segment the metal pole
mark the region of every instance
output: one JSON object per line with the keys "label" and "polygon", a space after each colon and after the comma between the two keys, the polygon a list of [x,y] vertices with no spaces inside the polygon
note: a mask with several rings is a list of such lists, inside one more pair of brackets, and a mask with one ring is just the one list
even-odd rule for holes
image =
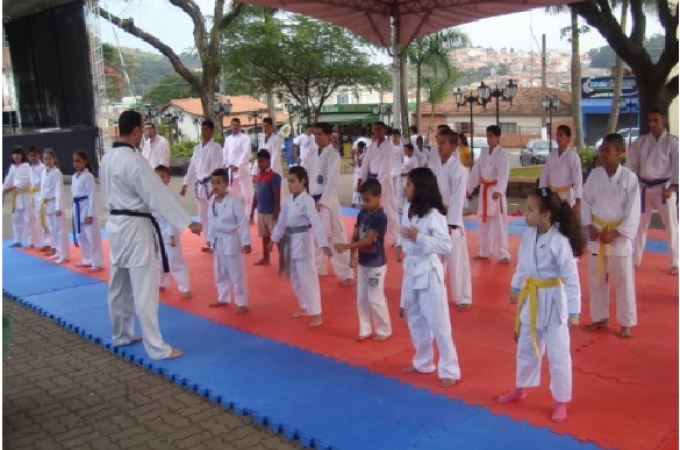
{"label": "metal pole", "polygon": [[497,96],[495,97],[496,103],[496,125],[500,127],[499,112],[499,96]]}
{"label": "metal pole", "polygon": [[549,105],[548,110],[549,108],[549,121],[550,119],[548,131],[549,148],[549,152],[553,151],[552,150],[552,99],[550,99]]}
{"label": "metal pole", "polygon": [[473,114],[473,104],[470,100],[468,102],[470,106],[470,142],[471,150],[473,153],[473,143],[474,135]]}
{"label": "metal pole", "polygon": [[[541,72],[542,76],[541,91],[541,99],[546,97],[547,70],[546,65],[547,60],[546,51],[546,36],[544,33],[542,36],[542,54],[541,65],[542,63]],[[541,118],[542,122],[542,126],[545,127],[546,123],[546,115],[544,110]]]}

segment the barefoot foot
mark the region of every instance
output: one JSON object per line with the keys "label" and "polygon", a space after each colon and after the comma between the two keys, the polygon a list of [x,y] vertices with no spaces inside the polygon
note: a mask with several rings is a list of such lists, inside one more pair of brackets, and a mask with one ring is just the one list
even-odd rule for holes
{"label": "barefoot foot", "polygon": [[172,359],[177,358],[183,355],[183,353],[180,349],[174,348],[173,348],[170,354],[166,359]]}
{"label": "barefoot foot", "polygon": [[190,299],[194,296],[193,295],[191,291],[181,292],[181,297],[184,299]]}
{"label": "barefoot foot", "polygon": [[290,315],[291,318],[297,318],[309,315],[306,309],[301,309],[295,312]]}
{"label": "barefoot foot", "polygon": [[322,325],[322,319],[320,315],[314,315],[308,325],[308,327],[313,328]]}
{"label": "barefoot foot", "polygon": [[375,341],[383,341],[389,338],[391,336],[389,335],[385,335],[377,334],[372,336],[372,340]]}
{"label": "barefoot foot", "polygon": [[227,302],[222,302],[218,300],[217,300],[207,305],[210,307],[225,307],[229,306],[229,303]]}
{"label": "barefoot foot", "polygon": [[465,312],[470,310],[471,308],[471,304],[460,304],[456,306],[456,310],[459,312]]}
{"label": "barefoot foot", "polygon": [[240,315],[248,313],[249,311],[248,307],[244,306],[239,306],[236,311],[236,314]]}
{"label": "barefoot foot", "polygon": [[444,378],[440,380],[440,386],[446,388],[450,387],[456,384],[457,380],[452,379],[448,378]]}
{"label": "barefoot foot", "polygon": [[512,263],[511,262],[510,259],[506,257],[499,260],[499,263],[504,265],[508,265]]}
{"label": "barefoot foot", "polygon": [[263,259],[254,263],[255,267],[256,266],[270,265],[270,261],[268,260]]}
{"label": "barefoot foot", "polygon": [[607,329],[608,327],[608,319],[604,319],[604,320],[594,322],[590,324],[585,327],[586,331],[594,331],[602,329]]}
{"label": "barefoot foot", "polygon": [[631,327],[623,326],[621,328],[620,337],[623,339],[630,339],[632,338]]}
{"label": "barefoot foot", "polygon": [[673,267],[669,270],[669,274],[673,276],[678,276],[678,267]]}
{"label": "barefoot foot", "polygon": [[488,256],[484,256],[478,255],[474,257],[473,256],[473,260],[488,260],[489,258]]}
{"label": "barefoot foot", "polygon": [[367,340],[373,336],[370,334],[366,335],[357,335],[355,338],[355,339],[357,342],[361,342]]}
{"label": "barefoot foot", "polygon": [[562,402],[555,402],[552,414],[552,421],[557,422],[562,422],[566,420],[567,416],[567,412],[566,403]]}
{"label": "barefoot foot", "polygon": [[528,396],[523,388],[517,388],[512,391],[508,393],[502,395],[498,397],[498,402],[503,404],[518,402],[523,400]]}

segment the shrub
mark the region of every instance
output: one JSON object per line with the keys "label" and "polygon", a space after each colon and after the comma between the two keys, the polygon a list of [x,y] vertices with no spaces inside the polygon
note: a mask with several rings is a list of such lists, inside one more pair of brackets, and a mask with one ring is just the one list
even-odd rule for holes
{"label": "shrub", "polygon": [[171,157],[192,157],[193,150],[197,143],[193,141],[184,141],[184,142],[173,144],[171,150]]}

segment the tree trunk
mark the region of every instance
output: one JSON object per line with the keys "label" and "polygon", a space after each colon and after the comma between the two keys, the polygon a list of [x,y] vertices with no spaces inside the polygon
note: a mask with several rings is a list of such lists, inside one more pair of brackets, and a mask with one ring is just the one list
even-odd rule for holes
{"label": "tree trunk", "polygon": [[422,68],[420,64],[416,64],[416,120],[415,124],[418,129],[418,134],[421,132],[422,118],[421,100],[422,80]]}
{"label": "tree trunk", "polygon": [[406,50],[404,47],[401,51],[399,60],[401,68],[400,73],[401,79],[400,83],[401,91],[401,127],[406,135],[410,121],[408,115],[408,66],[407,61]]}
{"label": "tree trunk", "polygon": [[640,134],[648,133],[649,129],[647,121],[648,112],[652,110],[657,110],[662,111],[668,118],[668,111],[675,96],[666,85],[665,77],[661,70],[657,67],[653,67],[648,70],[642,71],[639,73],[635,73],[638,91],[640,126]]}
{"label": "tree trunk", "polygon": [[277,129],[276,111],[275,104],[275,96],[271,90],[267,90],[266,95],[266,101],[268,113],[268,116],[272,118],[274,129],[275,132]]}
{"label": "tree trunk", "polygon": [[578,15],[574,9],[570,9],[572,22],[572,50],[571,73],[572,112],[573,124],[573,144],[578,149],[585,147],[583,132],[581,100],[581,74],[580,51],[580,35]]}
{"label": "tree trunk", "polygon": [[[619,114],[619,102],[622,95],[623,73],[624,63],[621,57],[617,56],[614,72],[614,88],[609,118],[606,130],[606,134],[614,133],[617,129]],[[625,30],[626,26],[628,11],[628,0],[624,0],[622,3],[621,18],[620,22],[621,28]]]}

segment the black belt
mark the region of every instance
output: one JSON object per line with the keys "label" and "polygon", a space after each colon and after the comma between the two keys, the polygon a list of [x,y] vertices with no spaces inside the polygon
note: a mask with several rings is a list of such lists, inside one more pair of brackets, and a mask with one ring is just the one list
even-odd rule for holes
{"label": "black belt", "polygon": [[109,215],[118,215],[136,217],[142,217],[150,219],[153,226],[156,232],[158,239],[160,250],[164,273],[169,273],[169,265],[167,256],[163,241],[162,234],[158,223],[151,213],[146,213],[137,211],[129,210],[120,210],[114,209],[109,211]]}
{"label": "black belt", "polygon": [[448,225],[449,230],[455,230],[459,228],[461,228],[457,225]]}

